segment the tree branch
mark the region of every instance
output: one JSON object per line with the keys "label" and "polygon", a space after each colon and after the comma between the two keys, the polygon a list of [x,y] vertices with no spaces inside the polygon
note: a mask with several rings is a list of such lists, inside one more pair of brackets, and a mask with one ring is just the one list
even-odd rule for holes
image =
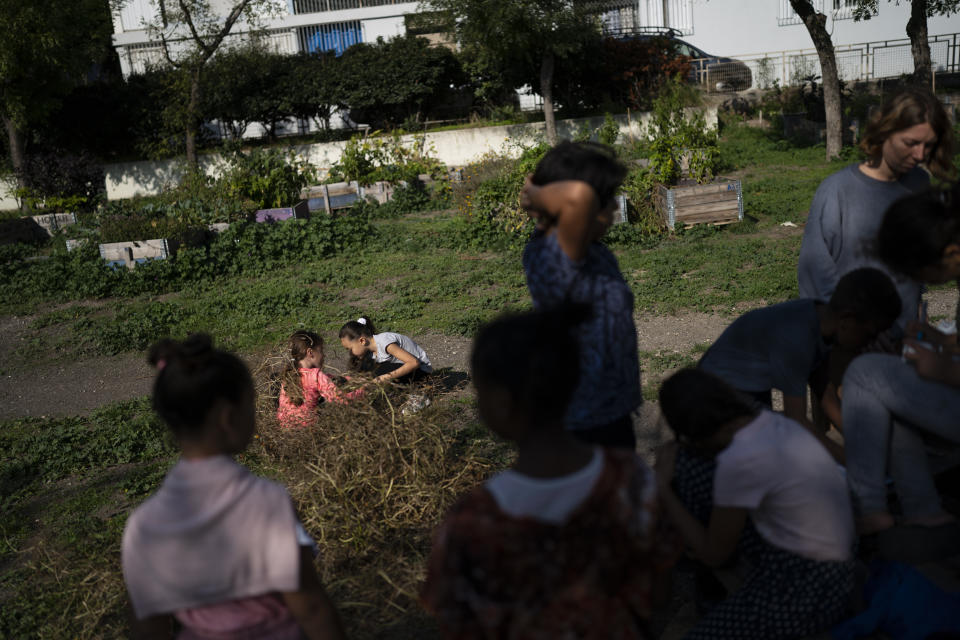
{"label": "tree branch", "polygon": [[204,55],[202,59],[206,60],[212,56],[216,48],[216,43],[211,50],[206,44],[194,25],[190,11],[185,4],[184,0],[178,0],[179,7],[190,31],[192,37]]}

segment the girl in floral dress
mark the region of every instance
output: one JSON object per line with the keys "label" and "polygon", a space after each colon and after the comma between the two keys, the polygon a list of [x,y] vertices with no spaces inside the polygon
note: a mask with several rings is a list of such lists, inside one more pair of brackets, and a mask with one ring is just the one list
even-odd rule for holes
{"label": "girl in floral dress", "polygon": [[578,638],[646,638],[645,623],[655,600],[666,595],[665,578],[676,557],[678,546],[664,528],[659,512],[654,474],[634,453],[584,444],[563,427],[565,411],[579,380],[576,327],[590,312],[582,306],[501,318],[483,329],[474,343],[472,369],[481,419],[497,434],[517,444],[517,457],[514,464],[465,496],[454,506],[436,533],[421,598],[425,608],[437,618],[443,637]]}

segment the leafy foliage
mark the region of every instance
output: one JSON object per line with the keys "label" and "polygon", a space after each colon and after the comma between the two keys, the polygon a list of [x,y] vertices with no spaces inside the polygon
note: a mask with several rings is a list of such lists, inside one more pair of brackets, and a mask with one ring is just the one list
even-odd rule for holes
{"label": "leafy foliage", "polygon": [[17,191],[17,196],[23,199],[29,210],[63,211],[70,212],[91,210],[104,197],[104,172],[98,161],[86,152],[76,155],[60,152],[33,154],[29,155],[24,166],[19,173],[21,187]]}
{"label": "leafy foliage", "polygon": [[684,110],[684,89],[679,78],[675,78],[672,82],[668,83],[654,101],[649,129],[651,160],[650,169],[661,183],[674,184],[680,179],[684,154],[687,154],[689,175],[700,183],[712,177],[717,163],[717,132],[707,128],[702,112],[696,110],[691,114]]}
{"label": "leafy foliage", "polygon": [[416,182],[419,175],[424,174],[437,178],[445,175],[445,166],[434,156],[432,147],[426,147],[425,135],[414,136],[408,141],[403,140],[403,131],[394,131],[391,135],[370,137],[357,135],[351,138],[345,147],[338,162],[331,168],[328,182],[355,181],[366,186],[378,181],[398,182],[403,181],[410,183]]}
{"label": "leafy foliage", "polygon": [[337,62],[337,77],[341,79],[339,97],[342,103],[349,106],[352,120],[367,123],[376,128],[401,125],[406,122],[419,121],[431,113],[437,113],[437,107],[453,100],[461,87],[466,84],[466,79],[454,54],[447,47],[432,47],[426,39],[414,36],[400,36],[387,41],[379,39],[374,44],[362,43],[350,47]]}

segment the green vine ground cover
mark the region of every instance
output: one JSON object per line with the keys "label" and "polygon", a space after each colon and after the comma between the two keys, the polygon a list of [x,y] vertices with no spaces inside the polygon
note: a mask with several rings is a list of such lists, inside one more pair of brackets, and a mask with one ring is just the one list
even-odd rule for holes
{"label": "green vine ground cover", "polygon": [[[301,325],[331,333],[345,320],[366,312],[384,327],[415,335],[426,331],[470,337],[480,324],[504,310],[529,308],[518,249],[479,252],[461,246],[454,214],[445,211],[375,220],[363,239],[341,245],[338,251],[288,262],[274,259],[270,268],[198,281],[145,294],[97,299],[69,293],[53,298],[5,288],[0,313],[33,316],[29,338],[19,357],[29,364],[38,352],[62,357],[139,351],[163,335],[181,336],[191,331],[209,331],[225,346],[245,353],[273,345]],[[152,492],[175,455],[153,417],[146,399],[106,406],[89,416],[53,419],[25,418],[0,424],[0,638],[125,638],[125,598],[119,570],[119,539],[129,510]],[[698,230],[637,245],[621,242],[614,247],[641,314],[666,315],[696,310],[731,315],[755,304],[779,302],[796,294],[795,269],[800,234],[777,227],[783,221],[801,222],[818,181],[843,164],[822,162],[822,148],[798,149],[776,143],[761,132],[734,127],[721,140],[721,153],[729,170],[743,179],[748,221],[723,230]],[[398,628],[363,627],[360,637],[431,637],[432,626],[412,610]],[[686,354],[641,354],[648,375],[696,360],[706,345],[697,345]],[[453,411],[479,439],[488,438],[476,426],[470,407],[458,400],[441,401],[439,409]],[[283,477],[283,466],[251,455],[245,460],[260,472]]]}

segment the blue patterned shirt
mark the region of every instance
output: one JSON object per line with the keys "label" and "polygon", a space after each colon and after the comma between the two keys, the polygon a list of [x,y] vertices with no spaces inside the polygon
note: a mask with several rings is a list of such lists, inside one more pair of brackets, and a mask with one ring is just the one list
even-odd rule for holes
{"label": "blue patterned shirt", "polygon": [[564,302],[588,304],[593,310],[593,316],[581,325],[579,333],[580,349],[580,379],[566,416],[566,426],[570,429],[584,429],[602,426],[626,416],[642,403],[636,330],[633,318],[633,295],[621,273],[615,256],[602,243],[592,243],[582,261],[572,261],[561,249],[555,236],[536,231],[524,251],[523,263],[529,289],[535,309],[548,309]]}

